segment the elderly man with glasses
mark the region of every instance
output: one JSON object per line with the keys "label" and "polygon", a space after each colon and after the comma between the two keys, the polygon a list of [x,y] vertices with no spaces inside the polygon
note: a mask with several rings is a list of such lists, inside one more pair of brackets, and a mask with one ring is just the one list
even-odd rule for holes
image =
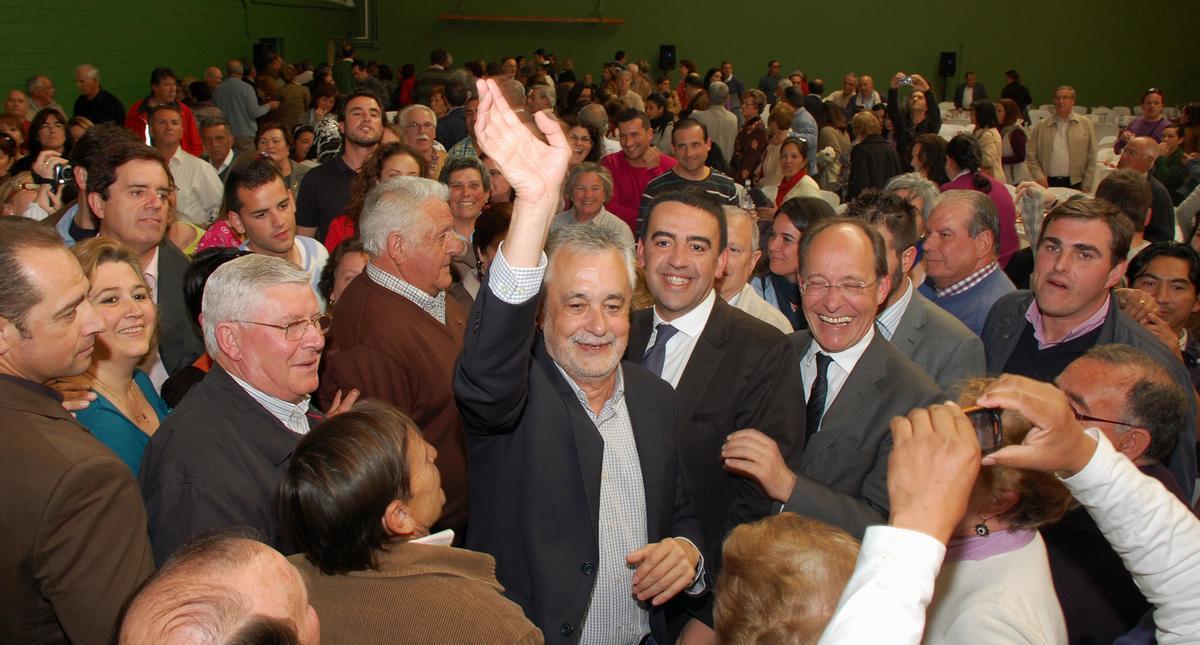
{"label": "elderly man with glasses", "polygon": [[[139,479],[148,512],[150,535],[157,562],[162,563],[180,544],[206,531],[231,527],[248,527],[261,532],[263,541],[287,555],[293,551],[278,529],[273,508],[276,491],[297,441],[323,416],[310,408],[311,394],[317,387],[318,368],[332,316],[323,313],[307,273],[283,259],[253,253],[229,262],[214,271],[205,288],[202,311],[206,349],[216,362],[202,382],[193,388],[152,437],[146,450]],[[340,393],[328,410],[333,414],[343,408]],[[345,399],[347,408],[358,396],[352,392]]]}

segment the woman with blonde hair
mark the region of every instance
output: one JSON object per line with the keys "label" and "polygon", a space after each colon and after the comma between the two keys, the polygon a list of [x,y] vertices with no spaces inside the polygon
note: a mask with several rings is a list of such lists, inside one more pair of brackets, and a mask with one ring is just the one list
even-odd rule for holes
{"label": "woman with blonde hair", "polygon": [[87,297],[105,325],[97,336],[91,363],[83,377],[98,397],[85,409],[76,413],[77,419],[99,440],[113,450],[137,476],[145,446],[170,410],[157,393],[149,376],[139,368],[155,349],[157,312],[136,254],[115,240],[105,237],[96,237],[77,244],[72,249],[90,283]]}

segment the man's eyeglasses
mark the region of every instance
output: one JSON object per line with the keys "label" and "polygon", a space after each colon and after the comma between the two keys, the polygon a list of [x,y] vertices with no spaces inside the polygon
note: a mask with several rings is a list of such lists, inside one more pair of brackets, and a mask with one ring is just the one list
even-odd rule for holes
{"label": "man's eyeglasses", "polygon": [[1130,427],[1133,425],[1123,421],[1119,421],[1097,417],[1084,414],[1076,410],[1073,410],[1075,418],[1079,421],[1084,421],[1099,422]]}
{"label": "man's eyeglasses", "polygon": [[800,288],[803,293],[819,298],[824,296],[832,289],[838,289],[843,295],[860,296],[865,294],[868,288],[878,283],[876,282],[851,281],[835,284],[824,280],[816,279],[802,278]]}
{"label": "man's eyeglasses", "polygon": [[240,320],[234,320],[230,322],[260,325],[283,330],[286,340],[293,342],[301,340],[307,331],[309,325],[314,326],[320,334],[324,335],[331,327],[333,316],[327,313],[316,315],[311,318],[294,321],[284,325],[280,325],[256,321]]}

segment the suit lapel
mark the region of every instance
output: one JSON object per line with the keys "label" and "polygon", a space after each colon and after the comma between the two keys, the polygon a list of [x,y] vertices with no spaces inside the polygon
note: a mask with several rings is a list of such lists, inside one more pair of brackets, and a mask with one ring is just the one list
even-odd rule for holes
{"label": "suit lapel", "polygon": [[821,453],[838,438],[839,434],[848,430],[853,431],[858,425],[855,420],[856,416],[869,406],[870,397],[878,395],[879,390],[876,383],[886,378],[886,355],[882,344],[888,342],[877,332],[874,337],[848,377],[833,402],[822,417],[821,430],[809,439],[802,461],[802,468],[808,466],[821,457]]}
{"label": "suit lapel", "polygon": [[903,354],[911,356],[921,337],[922,330],[928,319],[928,311],[925,307],[924,298],[916,289],[914,284],[914,291],[907,309],[901,319],[891,339],[891,343]]}
{"label": "suit lapel", "polygon": [[631,325],[628,342],[625,354],[625,360],[640,364],[647,347],[652,332],[653,322],[653,308],[647,308],[632,312]]}
{"label": "suit lapel", "polygon": [[680,418],[682,424],[686,424],[708,390],[708,386],[718,369],[724,356],[724,351],[721,347],[724,343],[729,324],[731,307],[718,296],[703,331],[697,341],[676,389],[680,404]]}
{"label": "suit lapel", "polygon": [[666,529],[658,524],[663,511],[661,494],[665,491],[675,491],[674,481],[664,481],[667,470],[659,432],[676,433],[678,428],[662,428],[658,418],[657,402],[643,395],[644,389],[639,387],[638,379],[650,373],[632,374],[637,368],[623,365],[625,380],[625,401],[632,428],[641,469],[647,516],[647,538],[653,542]]}

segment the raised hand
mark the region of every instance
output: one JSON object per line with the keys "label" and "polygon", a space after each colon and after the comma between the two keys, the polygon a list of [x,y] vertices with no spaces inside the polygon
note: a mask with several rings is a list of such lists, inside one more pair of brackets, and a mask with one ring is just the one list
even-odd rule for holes
{"label": "raised hand", "polygon": [[891,506],[890,525],[925,533],[945,543],[963,516],[980,467],[980,447],[972,424],[958,407],[953,405],[936,405],[910,411],[906,417],[894,417],[890,424],[894,443],[888,466],[888,489]]}
{"label": "raised hand", "polygon": [[1071,475],[1084,468],[1094,453],[1097,443],[1083,431],[1065,394],[1053,385],[1018,376],[1005,374],[992,383],[977,399],[977,404],[988,407],[996,407],[1017,412],[1030,421],[1034,426],[1020,445],[1007,446],[983,458],[984,465],[1001,465]]}
{"label": "raised hand", "polygon": [[542,142],[528,130],[505,100],[496,82],[491,79],[481,79],[477,81],[480,98],[475,125],[475,141],[480,148],[495,160],[504,176],[516,190],[518,203],[523,201],[528,205],[550,205],[551,209],[556,209],[570,156],[570,150],[561,126],[557,120],[545,111],[534,114],[535,123],[546,138],[548,143]]}

